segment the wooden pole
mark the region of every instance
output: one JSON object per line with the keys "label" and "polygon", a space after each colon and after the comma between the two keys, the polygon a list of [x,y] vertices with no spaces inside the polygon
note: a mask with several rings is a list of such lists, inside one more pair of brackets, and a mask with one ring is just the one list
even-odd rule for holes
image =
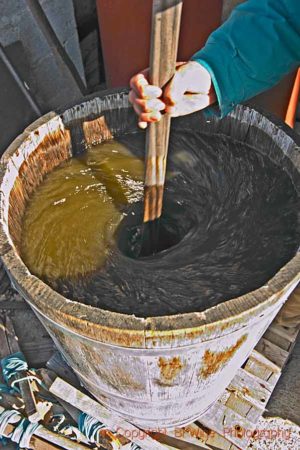
{"label": "wooden pole", "polygon": [[[179,36],[182,5],[182,0],[153,0],[152,19],[151,45],[150,54],[150,83],[162,88],[172,77],[175,72]],[[144,222],[152,221],[160,217],[162,210],[163,196],[170,127],[170,115],[164,114],[161,120],[157,123],[150,123],[147,129],[146,142],[146,158],[144,204]]]}

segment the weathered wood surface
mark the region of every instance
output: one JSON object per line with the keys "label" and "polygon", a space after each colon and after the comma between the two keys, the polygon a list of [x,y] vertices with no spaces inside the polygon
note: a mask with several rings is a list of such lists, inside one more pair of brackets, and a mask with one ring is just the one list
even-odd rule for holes
{"label": "weathered wood surface", "polygon": [[216,402],[205,415],[200,417],[199,420],[204,426],[208,427],[224,437],[232,443],[241,448],[245,448],[248,442],[248,437],[245,433],[249,432],[250,433],[255,430],[255,424],[231,408]]}
{"label": "weathered wood surface", "polygon": [[47,361],[46,365],[49,370],[54,372],[55,374],[75,387],[80,387],[80,382],[71,368],[66,362],[58,351],[55,351],[51,358]]}
{"label": "weathered wood surface", "polygon": [[150,437],[145,430],[142,434],[141,438],[141,430],[125,420],[120,416],[112,412],[58,377],[51,386],[49,390],[51,393],[69,403],[80,410],[92,416],[109,427],[109,429],[122,435],[127,438],[130,436],[132,441],[140,446],[145,450],[165,450],[165,447]]}
{"label": "weathered wood surface", "polygon": [[173,435],[165,433],[151,433],[152,437],[153,437],[167,448],[182,450],[207,450],[207,449],[211,450],[212,448],[204,444],[201,440],[188,435],[186,432],[184,440],[179,432],[177,437]]}
{"label": "weathered wood surface", "polygon": [[[101,434],[98,443],[103,449],[108,450],[112,450],[115,448],[120,449],[118,448],[126,449],[127,445],[130,441],[122,435],[118,434],[112,434],[109,430],[108,433]],[[56,364],[60,360],[55,354],[51,363],[46,365],[55,366],[59,369],[58,372],[62,372],[64,378],[64,382],[68,380],[69,384],[74,379],[74,375],[69,367],[61,358],[61,367]],[[78,422],[81,412],[79,409],[75,407],[58,396],[54,396],[68,414],[72,417],[76,424]],[[57,377],[56,373],[48,369],[40,369],[39,374],[42,378],[44,383],[47,387],[49,389]],[[88,444],[88,439],[81,441]],[[79,386],[78,379],[75,384]],[[131,444],[128,448],[130,450],[131,448]],[[55,362],[53,365],[53,359]]]}
{"label": "weathered wood surface", "polygon": [[[151,41],[150,56],[150,71],[149,75],[151,83],[162,88],[174,75],[176,66],[182,6],[182,0],[153,0]],[[153,221],[161,216],[163,200],[163,188],[165,180],[166,164],[168,149],[171,120],[169,114],[164,114],[158,123],[152,123],[148,124],[146,137],[145,176],[144,222]]]}
{"label": "weathered wood surface", "polygon": [[[237,448],[246,449],[257,424],[265,409],[268,401],[281,375],[283,369],[291,353],[299,332],[299,326],[294,328],[285,328],[273,322],[250,355],[243,367],[239,369],[236,375],[221,397],[199,420],[206,427],[216,432],[204,442],[208,445],[212,444],[220,450]],[[268,339],[274,338],[276,344]],[[268,355],[272,357],[272,361],[268,359]],[[221,436],[225,441],[220,440]]]}
{"label": "weathered wood surface", "polygon": [[264,338],[262,338],[257,345],[256,348],[257,351],[264,354],[271,361],[280,367],[284,366],[288,358],[289,354],[289,352],[283,349],[277,345]]}
{"label": "weathered wood surface", "polygon": [[3,266],[3,264],[0,256],[0,295],[4,294],[8,289],[10,286],[10,281]]}
{"label": "weathered wood surface", "polygon": [[[138,352],[129,356],[128,352],[116,347],[113,352],[100,343],[94,342],[87,342],[79,336],[71,349],[75,356],[73,366],[75,373],[83,378],[85,387],[95,394],[95,388],[99,389],[97,396],[98,400],[102,402],[101,386],[108,385],[108,391],[115,393],[112,408],[121,412],[121,408],[126,401],[132,412],[136,405],[130,399],[140,401],[150,396],[163,407],[163,400],[167,401],[171,398],[172,392],[176,389],[178,399],[175,403],[173,409],[169,409],[170,420],[185,406],[182,402],[185,397],[185,385],[195,378],[195,396],[202,394],[201,386],[206,384],[210,376],[215,379],[219,390],[220,385],[216,377],[220,370],[225,370],[230,361],[236,364],[235,360],[240,351],[247,352],[247,347],[242,348],[248,334],[245,327],[242,333],[232,333],[229,341],[227,336],[219,340],[219,350],[213,350],[210,344],[204,344],[201,353],[195,348],[184,347],[173,351],[165,350],[154,350],[153,354],[137,356]],[[63,338],[60,329],[59,335],[63,341],[63,354],[70,363],[70,350],[72,337],[68,334]],[[154,410],[146,412],[150,417],[155,418],[157,426],[161,426]],[[251,327],[251,337],[261,333],[260,327]],[[51,333],[54,337],[58,333],[51,323]],[[112,358],[110,363],[103,362],[108,354]],[[134,366],[134,375],[130,375],[128,369]],[[221,379],[225,387],[231,380]],[[130,419],[141,427],[147,428],[147,426]],[[93,352],[84,352],[88,345]],[[107,406],[107,398],[103,397],[103,403]],[[168,386],[167,390],[162,391],[161,386]],[[207,396],[207,402],[212,400]],[[233,373],[229,370],[229,376]],[[85,373],[81,372],[84,367]],[[145,410],[141,414],[145,415]],[[150,427],[155,428],[155,424]],[[125,414],[126,419],[130,420]]]}
{"label": "weathered wood surface", "polygon": [[211,448],[206,445],[209,434],[209,431],[200,426],[195,423],[194,423],[182,428],[175,428],[167,432],[167,436],[169,436],[178,440],[177,447],[180,448],[180,443],[185,443],[196,447],[202,449]]}
{"label": "weathered wood surface", "polygon": [[274,386],[265,381],[262,383],[260,379],[245,370],[241,368],[238,371],[236,375],[228,387],[228,391],[235,393],[236,391],[241,393],[245,399],[250,401],[252,405],[254,405],[258,408],[264,408],[273,390]]}
{"label": "weathered wood surface", "polygon": [[277,382],[280,376],[281,372],[280,367],[276,365],[267,359],[263,354],[258,352],[255,349],[251,354],[246,363],[244,367],[245,370],[250,373],[274,386]]}
{"label": "weathered wood surface", "polygon": [[[250,426],[247,431],[255,430],[256,425],[265,408],[277,381],[281,373],[281,369],[257,351],[253,351],[243,368],[239,369],[235,377],[217,403],[221,405],[206,429],[199,423],[195,423],[188,426],[165,433],[155,433],[151,435],[167,448],[186,449],[202,449],[235,450],[239,448],[246,448],[249,437],[242,436],[243,430],[242,425]],[[289,329],[272,324],[264,335],[262,339],[266,340],[266,336],[272,336],[273,325],[278,333],[285,339],[280,345],[287,347],[286,341],[292,351],[294,341],[300,329]],[[57,355],[50,360],[49,366],[59,371],[66,380],[74,382],[74,374],[62,358]],[[224,418],[227,426],[225,436],[223,436],[212,429],[217,429],[224,434]],[[130,449],[130,445],[124,444],[122,450]],[[78,409],[72,409],[77,412],[74,418],[78,417]],[[233,439],[237,445],[232,444]],[[232,416],[236,421],[231,421]],[[2,343],[0,333],[0,345]],[[232,438],[229,433],[234,434]],[[219,417],[219,422],[215,419]],[[216,410],[212,409],[211,413]],[[6,345],[4,340],[3,345]]]}
{"label": "weathered wood surface", "polygon": [[[195,448],[226,449],[231,450],[239,448],[243,448],[241,440],[238,435],[244,431],[240,423],[251,423],[251,429],[255,430],[255,425],[263,412],[275,386],[275,383],[281,371],[276,364],[269,361],[265,356],[254,350],[243,367],[245,368],[240,368],[232,381],[219,401],[223,409],[221,410],[225,415],[227,421],[233,415],[240,420],[235,424],[237,431],[233,426],[233,422],[228,422],[226,437],[210,429],[215,426],[221,433],[224,426],[224,416],[219,412],[213,416],[216,423],[215,417],[219,417],[219,425],[215,423],[211,422],[209,428],[205,428],[200,424],[195,423],[183,428],[177,429],[167,433],[169,434],[155,433],[155,438],[162,444],[166,445],[168,444],[177,449]],[[57,370],[68,380],[74,382],[74,374],[62,358],[57,353],[50,361],[48,366]],[[293,339],[296,339],[299,330],[291,329],[286,329],[280,326],[279,331],[289,344],[292,350]],[[233,438],[238,442],[238,446],[233,445],[228,435],[230,430],[237,435]],[[3,336],[0,332],[0,344],[8,349],[7,338],[3,340]],[[263,339],[270,335],[269,331],[273,329],[273,325],[271,325],[265,334]],[[78,417],[78,409],[73,409],[77,412],[74,418]],[[286,342],[282,342],[282,346],[286,347]],[[126,450],[126,444],[121,448]],[[246,370],[248,367],[251,373]],[[274,378],[274,374],[278,375]],[[245,417],[247,422],[243,418]]]}
{"label": "weathered wood surface", "polygon": [[10,290],[7,296],[7,300],[0,301],[0,315],[4,316],[8,314],[12,318],[15,331],[19,339],[22,352],[23,352],[30,367],[42,367],[53,354],[55,350],[55,346],[52,340],[37,318],[33,315],[32,311],[25,301],[20,299],[18,295],[14,295]]}

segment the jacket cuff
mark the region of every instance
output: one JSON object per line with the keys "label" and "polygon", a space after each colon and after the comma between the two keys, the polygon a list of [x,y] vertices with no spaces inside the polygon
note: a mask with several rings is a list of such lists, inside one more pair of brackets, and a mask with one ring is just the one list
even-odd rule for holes
{"label": "jacket cuff", "polygon": [[[239,84],[237,83],[238,74],[235,72],[234,78],[231,77],[231,69],[227,69],[227,61],[223,60],[219,53],[215,53],[213,48],[206,52],[206,48],[201,50],[192,56],[191,60],[197,62],[203,66],[210,74],[217,98],[219,109],[209,107],[204,111],[208,115],[216,115],[221,118],[225,117],[239,102],[242,97],[243,99],[244,93],[241,89],[237,88]],[[216,55],[215,58],[210,55],[212,54]],[[211,43],[209,47],[214,46]],[[232,56],[230,59],[232,65]]]}

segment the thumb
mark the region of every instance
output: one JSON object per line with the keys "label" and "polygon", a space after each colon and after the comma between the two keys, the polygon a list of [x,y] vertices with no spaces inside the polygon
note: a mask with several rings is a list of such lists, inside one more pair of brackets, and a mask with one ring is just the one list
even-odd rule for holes
{"label": "thumb", "polygon": [[197,62],[195,61],[189,61],[189,62],[178,65],[174,76],[165,88],[164,94],[165,104],[173,105],[180,101],[185,93],[194,94],[200,94],[207,95],[213,90],[211,76],[207,69]]}
{"label": "thumb", "polygon": [[168,106],[165,111],[172,117],[176,117],[186,115],[203,109],[215,102],[215,96],[212,94],[202,95],[204,94],[186,94],[181,97],[181,99],[172,106]]}
{"label": "thumb", "polygon": [[186,91],[186,87],[184,81],[183,73],[179,70],[177,70],[174,75],[173,77],[164,89],[163,97],[165,104],[169,105],[173,105],[179,101],[182,97]]}

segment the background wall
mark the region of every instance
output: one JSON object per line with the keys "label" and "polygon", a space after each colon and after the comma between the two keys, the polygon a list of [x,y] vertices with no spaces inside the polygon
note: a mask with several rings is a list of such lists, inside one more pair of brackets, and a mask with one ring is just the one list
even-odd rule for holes
{"label": "background wall", "polygon": [[[33,120],[40,114],[59,108],[68,103],[79,100],[83,96],[86,82],[72,0],[0,0],[0,45],[1,53],[0,64],[1,68],[0,73],[1,92],[0,101],[0,121],[1,125],[0,144],[0,155],[12,139],[17,135]],[[36,105],[35,109],[32,104]]]}

